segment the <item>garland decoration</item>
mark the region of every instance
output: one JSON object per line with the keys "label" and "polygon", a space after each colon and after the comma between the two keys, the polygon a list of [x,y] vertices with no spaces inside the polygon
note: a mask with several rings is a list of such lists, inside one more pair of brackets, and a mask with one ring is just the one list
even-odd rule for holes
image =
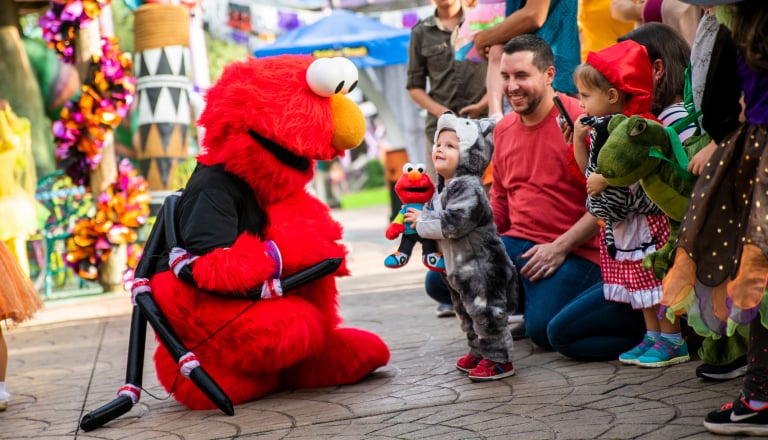
{"label": "garland decoration", "polygon": [[101,9],[110,4],[112,0],[51,0],[51,6],[44,16],[40,17],[39,22],[43,32],[43,37],[48,43],[62,58],[66,63],[75,64],[75,41],[78,30],[86,27],[101,15]]}
{"label": "garland decoration", "polygon": [[87,77],[84,81],[80,98],[77,102],[68,102],[62,111],[60,120],[54,122],[53,127],[54,139],[57,145],[55,155],[60,162],[60,166],[78,185],[88,185],[89,171],[96,168],[101,161],[101,156],[106,134],[118,126],[128,112],[135,95],[135,79],[131,74],[131,61],[127,54],[120,52],[116,37],[105,37],[101,39],[102,55],[94,55],[91,59]]}
{"label": "garland decoration", "polygon": [[[106,262],[114,248],[120,245],[128,245],[136,242],[138,238],[137,229],[146,223],[150,213],[149,205],[151,200],[146,179],[138,175],[128,159],[123,159],[119,164],[117,181],[110,185],[101,195],[96,205],[96,214],[91,218],[82,218],[74,225],[71,237],[67,239],[66,263],[83,279],[94,280],[98,278],[99,268]],[[136,254],[132,254],[129,263],[133,261],[134,266],[128,266],[133,268],[138,261]]]}
{"label": "garland decoration", "polygon": [[[130,56],[121,52],[116,37],[101,37],[100,50],[96,50],[81,68],[82,93],[78,100],[66,103],[59,120],[55,121],[52,128],[56,148],[55,155],[59,166],[76,185],[90,186],[91,171],[98,168],[109,134],[119,125],[130,109],[136,90]],[[141,251],[134,244],[138,239],[138,229],[148,221],[150,200],[147,181],[138,175],[128,160],[124,158],[118,166],[118,178],[97,199],[94,216],[80,218],[75,224],[67,241],[66,262],[82,279],[95,280],[99,278],[99,270],[118,246],[126,245],[129,249],[129,273],[135,266]],[[48,45],[57,52],[64,61],[70,64],[81,62],[82,58],[77,56],[79,31],[92,25],[101,15],[102,9],[110,4],[112,0],[51,0],[49,9],[39,22]]]}

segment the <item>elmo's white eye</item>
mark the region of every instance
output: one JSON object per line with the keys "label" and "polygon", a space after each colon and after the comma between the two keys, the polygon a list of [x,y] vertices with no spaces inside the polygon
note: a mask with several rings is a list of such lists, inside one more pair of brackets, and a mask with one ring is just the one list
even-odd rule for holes
{"label": "elmo's white eye", "polygon": [[416,170],[423,174],[426,168],[424,164],[420,163],[419,163],[415,165]]}
{"label": "elmo's white eye", "polygon": [[403,173],[407,173],[413,170],[414,169],[414,165],[410,163],[405,163],[407,164],[404,164],[402,169]]}
{"label": "elmo's white eye", "polygon": [[306,77],[309,87],[317,94],[324,97],[329,97],[337,93],[347,94],[357,86],[358,80],[358,72],[356,66],[349,59],[342,57],[335,57],[333,58],[321,58],[314,61],[308,69]]}
{"label": "elmo's white eye", "polygon": [[355,89],[358,83],[358,72],[357,68],[352,61],[347,58],[340,57],[333,60],[337,64],[339,72],[343,81],[339,93],[346,94]]}

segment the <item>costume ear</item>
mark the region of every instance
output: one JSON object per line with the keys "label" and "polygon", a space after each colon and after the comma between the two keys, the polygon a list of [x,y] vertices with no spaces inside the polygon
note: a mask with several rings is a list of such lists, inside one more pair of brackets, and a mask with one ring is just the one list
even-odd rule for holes
{"label": "costume ear", "polygon": [[622,122],[628,118],[626,116],[621,114],[617,114],[612,117],[609,122],[608,127],[608,132],[610,133]]}

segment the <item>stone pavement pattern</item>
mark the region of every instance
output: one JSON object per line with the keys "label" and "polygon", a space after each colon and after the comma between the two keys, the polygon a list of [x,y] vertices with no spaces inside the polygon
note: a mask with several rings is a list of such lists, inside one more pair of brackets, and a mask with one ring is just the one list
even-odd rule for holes
{"label": "stone pavement pattern", "polygon": [[387,207],[333,212],[344,226],[352,276],[339,280],[341,310],[349,326],[364,328],[382,336],[393,354],[389,364],[358,384],[341,387],[283,392],[236,407],[232,418],[218,411],[190,411],[175,402],[157,383],[151,358],[156,343],[151,335],[147,338],[142,399],[129,413],[91,432],[78,431],[81,416],[111,401],[124,380],[131,308],[127,294],[49,307],[27,324],[4,331],[9,345],[8,387],[13,396],[9,410],[0,413],[0,438],[5,439],[354,439],[703,439],[724,438],[707,433],[701,423],[707,412],[735,397],[741,381],[705,383],[693,375],[699,360],[665,369],[642,369],[613,362],[583,363],[537,349],[527,340],[515,341],[515,376],[498,382],[472,383],[455,369],[455,361],[467,352],[456,318],[436,319],[433,302],[423,292],[424,268],[418,259],[395,271],[383,267],[383,257],[397,248],[383,237],[387,223]]}

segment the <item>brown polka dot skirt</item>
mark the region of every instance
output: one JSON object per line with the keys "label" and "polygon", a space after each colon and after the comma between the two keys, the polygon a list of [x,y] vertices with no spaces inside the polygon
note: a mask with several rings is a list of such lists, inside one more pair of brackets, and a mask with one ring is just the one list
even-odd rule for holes
{"label": "brown polka dot skirt", "polygon": [[768,126],[744,124],[719,146],[695,184],[686,216],[682,221],[673,267],[664,279],[662,304],[668,306],[669,311],[677,315],[688,314],[689,323],[702,334],[732,334],[737,325],[750,322],[757,316],[763,302],[768,272],[768,166]]}

